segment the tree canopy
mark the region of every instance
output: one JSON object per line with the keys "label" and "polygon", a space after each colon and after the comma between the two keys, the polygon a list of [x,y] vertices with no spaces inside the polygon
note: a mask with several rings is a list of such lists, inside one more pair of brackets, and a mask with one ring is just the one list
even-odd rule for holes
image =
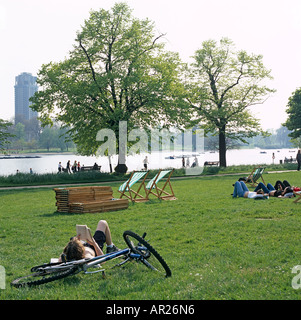
{"label": "tree canopy", "polygon": [[292,138],[296,138],[301,137],[301,88],[298,88],[289,98],[286,111],[288,115],[287,121],[284,124],[288,129],[293,131],[289,134]]}
{"label": "tree canopy", "polygon": [[219,153],[221,166],[226,166],[226,138],[237,140],[244,142],[246,137],[251,137],[263,132],[260,127],[259,121],[253,117],[250,111],[250,107],[264,102],[270,93],[275,92],[260,82],[267,79],[273,79],[270,75],[271,71],[266,69],[263,64],[261,55],[248,54],[246,51],[236,51],[233,42],[226,38],[222,38],[219,44],[214,40],[210,40],[203,42],[201,49],[197,50],[194,56],[194,62],[192,65],[192,72],[188,88],[189,95],[188,100],[191,108],[195,115],[195,119],[202,122],[207,132],[212,132],[219,136]]}
{"label": "tree canopy", "polygon": [[96,139],[97,132],[101,129],[110,128],[115,132],[118,140],[118,127],[120,121],[126,121],[129,130],[136,126],[169,126],[183,123],[185,118],[181,111],[179,93],[182,89],[179,75],[181,64],[178,54],[166,51],[162,42],[163,34],[155,35],[154,24],[147,19],[141,20],[132,17],[130,8],[124,3],[119,3],[114,6],[111,11],[102,10],[90,12],[90,19],[85,21],[81,31],[77,33],[74,48],[63,62],[51,62],[42,66],[38,74],[38,83],[41,89],[32,99],[32,108],[40,113],[40,118],[44,125],[51,123],[53,118],[72,128],[70,132],[79,152],[84,155],[90,155],[95,154],[100,144]]}
{"label": "tree canopy", "polygon": [[[37,80],[40,90],[31,98],[33,110],[38,111],[43,125],[51,124],[55,120],[70,128],[69,132],[78,149],[79,154],[94,155],[105,141],[97,141],[97,133],[102,129],[109,129],[115,132],[117,151],[119,138],[119,123],[127,123],[127,133],[136,128],[148,129],[152,128],[189,127],[199,124],[207,131],[219,137],[220,166],[226,166],[226,141],[240,140],[244,143],[246,138],[263,133],[258,120],[250,113],[250,107],[263,103],[274,90],[267,87],[264,82],[272,78],[271,71],[264,67],[261,55],[249,54],[245,51],[236,51],[233,42],[223,37],[219,44],[212,40],[204,41],[200,50],[195,51],[194,62],[187,69],[177,53],[166,51],[163,39],[165,34],[156,34],[153,22],[147,19],[141,20],[133,17],[130,9],[126,3],[118,3],[110,10],[91,11],[90,15],[76,36],[74,47],[65,60],[60,62],[50,62],[42,66],[38,74]],[[122,155],[119,149],[119,160]]]}

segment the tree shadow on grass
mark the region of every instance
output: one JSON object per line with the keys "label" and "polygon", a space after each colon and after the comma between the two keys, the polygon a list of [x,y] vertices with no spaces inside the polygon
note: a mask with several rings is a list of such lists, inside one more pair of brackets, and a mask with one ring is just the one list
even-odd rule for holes
{"label": "tree shadow on grass", "polygon": [[40,217],[49,217],[64,216],[70,216],[83,215],[83,213],[75,213],[63,212],[55,211],[52,213],[41,214]]}

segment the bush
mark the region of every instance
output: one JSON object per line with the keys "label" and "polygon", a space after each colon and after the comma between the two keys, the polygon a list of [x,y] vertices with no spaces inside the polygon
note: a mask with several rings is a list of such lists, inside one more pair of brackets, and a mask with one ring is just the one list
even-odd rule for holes
{"label": "bush", "polygon": [[12,175],[6,176],[0,176],[0,186],[13,186],[17,185],[20,186],[24,185],[53,184],[78,183],[110,181],[119,180],[125,177],[115,174],[105,173],[94,171],[88,171],[86,172],[78,172],[74,174],[62,173],[58,174],[54,173],[44,174],[34,174],[20,173]]}

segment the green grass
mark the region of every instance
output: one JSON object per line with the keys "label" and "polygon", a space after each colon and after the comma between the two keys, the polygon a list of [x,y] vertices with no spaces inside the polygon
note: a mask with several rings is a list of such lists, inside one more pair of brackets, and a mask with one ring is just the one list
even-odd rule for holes
{"label": "green grass", "polygon": [[[0,264],[6,268],[6,289],[0,291],[0,300],[75,299],[115,299],[119,300],[130,299],[177,300],[228,299],[241,300],[300,299],[301,290],[292,289],[292,267],[301,264],[301,241],[300,243],[301,204],[295,204],[292,199],[280,199],[272,198],[262,201],[241,198],[233,199],[231,195],[236,176],[206,177],[173,180],[173,187],[178,200],[167,202],[154,200],[147,203],[130,204],[128,210],[95,214],[64,214],[56,212],[54,191],[50,188],[0,191],[0,253]],[[10,287],[10,282],[17,277],[28,274],[32,266],[46,262],[51,258],[59,255],[70,237],[75,234],[75,224],[87,224],[93,231],[99,219],[106,219],[110,226],[114,242],[120,248],[126,247],[122,237],[123,231],[128,229],[141,234],[147,231],[147,238],[163,257],[172,270],[172,277],[163,279],[142,265],[132,263],[123,268],[108,271],[106,279],[102,279],[100,274],[86,275],[80,274],[61,280],[34,288],[26,288],[18,289]],[[273,183],[279,179],[286,179],[296,185],[300,184],[301,172],[265,174],[265,181]],[[112,182],[115,197],[117,195],[118,184]]]}

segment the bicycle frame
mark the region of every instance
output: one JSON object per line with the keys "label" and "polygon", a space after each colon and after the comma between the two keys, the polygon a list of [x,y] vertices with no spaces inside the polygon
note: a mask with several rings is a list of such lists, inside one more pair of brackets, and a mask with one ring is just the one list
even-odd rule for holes
{"label": "bicycle frame", "polygon": [[[83,270],[87,273],[95,273],[93,272],[87,272],[87,269],[99,264],[101,264],[119,257],[122,256],[127,256],[127,259],[123,261],[119,264],[117,265],[119,266],[127,262],[131,259],[143,260],[145,258],[140,254],[134,253],[128,248],[115,252],[106,254],[89,259],[86,263],[83,264]],[[142,246],[137,248],[139,248],[139,250],[146,250],[148,249]],[[100,271],[95,271],[98,272],[103,270],[98,270]]]}
{"label": "bicycle frame", "polygon": [[[128,256],[127,260],[126,260],[121,263],[123,264],[128,261],[129,258],[134,258],[131,253],[129,248],[127,248],[119,251],[106,254],[92,258],[85,262],[82,266],[83,271],[87,274],[89,273],[93,273],[97,272],[104,271],[104,269],[98,270],[99,271],[89,272],[87,271],[88,269],[97,265],[102,264],[106,262],[114,259],[119,257],[128,255]],[[141,256],[139,255],[135,255],[135,257],[137,256]]]}
{"label": "bicycle frame", "polygon": [[[134,253],[128,248],[115,252],[110,253],[88,259],[83,259],[75,261],[57,264],[56,266],[50,266],[42,267],[45,271],[45,272],[53,270],[62,269],[62,270],[68,267],[70,267],[70,265],[78,266],[80,270],[80,271],[84,271],[85,274],[89,274],[104,271],[105,269],[103,268],[99,270],[95,271],[88,272],[87,270],[95,266],[100,265],[106,262],[117,258],[122,256],[126,256],[127,258],[123,261],[116,265],[120,266],[132,259],[142,260],[143,256],[139,254]],[[141,250],[145,249],[147,248],[141,247],[140,248]]]}

